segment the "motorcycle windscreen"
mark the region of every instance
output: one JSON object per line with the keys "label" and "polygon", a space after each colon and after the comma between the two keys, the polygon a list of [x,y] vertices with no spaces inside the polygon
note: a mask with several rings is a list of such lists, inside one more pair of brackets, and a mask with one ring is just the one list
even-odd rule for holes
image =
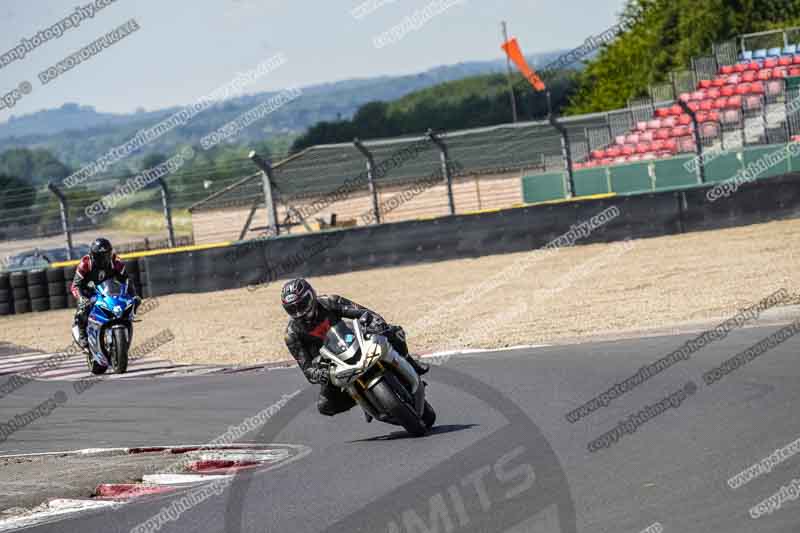
{"label": "motorcycle windscreen", "polygon": [[106,280],[98,286],[98,291],[105,296],[115,297],[127,295],[128,291],[127,287],[127,283],[122,283],[116,280]]}
{"label": "motorcycle windscreen", "polygon": [[358,344],[354,333],[350,327],[343,321],[339,321],[338,323],[330,328],[326,336],[324,346],[328,350],[337,357],[344,357],[346,362],[358,355]]}

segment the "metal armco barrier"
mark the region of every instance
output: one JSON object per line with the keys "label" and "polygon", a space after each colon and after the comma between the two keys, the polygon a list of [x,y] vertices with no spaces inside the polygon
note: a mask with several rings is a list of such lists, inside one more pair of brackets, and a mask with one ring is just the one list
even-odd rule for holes
{"label": "metal armco barrier", "polygon": [[571,225],[584,221],[615,204],[622,214],[577,244],[618,241],[628,238],[642,238],[750,224],[784,218],[800,217],[800,173],[745,184],[729,198],[710,203],[705,196],[708,187],[533,206],[476,214],[371,226],[328,232],[244,242],[228,247],[161,255],[142,258],[143,279],[152,297],[175,293],[205,292],[261,285],[294,276],[320,276],[373,268],[517,252],[539,248],[568,231]]}
{"label": "metal armco barrier", "polygon": [[[146,298],[177,293],[206,292],[247,287],[256,289],[274,281],[299,275],[312,277],[381,267],[518,252],[540,248],[570,230],[570,226],[587,220],[611,206],[619,207],[620,215],[576,243],[608,242],[730,227],[800,217],[800,172],[744,184],[730,197],[709,202],[705,194],[713,184],[676,190],[539,205],[474,214],[360,227],[348,229],[243,242],[227,246],[149,256],[125,262],[140,294]],[[0,314],[21,313],[75,306],[68,289],[75,271],[72,267],[0,275]]]}

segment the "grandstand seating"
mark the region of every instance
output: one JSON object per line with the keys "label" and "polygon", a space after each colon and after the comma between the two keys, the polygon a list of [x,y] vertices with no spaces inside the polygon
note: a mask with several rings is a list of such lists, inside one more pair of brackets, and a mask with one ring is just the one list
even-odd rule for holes
{"label": "grandstand seating", "polygon": [[[695,91],[680,94],[677,99],[686,103],[687,107],[696,113],[702,139],[720,138],[723,126],[740,124],[745,110],[758,110],[763,108],[767,98],[781,95],[784,90],[784,78],[800,76],[800,47],[794,45],[783,48],[764,49],[744,52],[738,64],[721,66],[715,79],[699,80]],[[637,122],[633,131],[615,137],[614,143],[602,149],[595,149],[591,151],[586,161],[574,164],[577,169],[671,157],[696,150],[693,124],[690,116],[677,103],[671,106],[656,108],[651,120]]]}

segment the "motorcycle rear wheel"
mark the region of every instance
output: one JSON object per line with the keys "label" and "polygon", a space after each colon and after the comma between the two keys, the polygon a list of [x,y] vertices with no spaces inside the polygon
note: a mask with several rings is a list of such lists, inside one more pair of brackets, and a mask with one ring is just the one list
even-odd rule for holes
{"label": "motorcycle rear wheel", "polygon": [[425,435],[428,429],[425,424],[408,405],[400,399],[398,393],[393,390],[394,386],[403,387],[392,375],[386,374],[377,384],[372,387],[371,391],[381,407],[403,426],[406,431],[412,435],[417,437]]}

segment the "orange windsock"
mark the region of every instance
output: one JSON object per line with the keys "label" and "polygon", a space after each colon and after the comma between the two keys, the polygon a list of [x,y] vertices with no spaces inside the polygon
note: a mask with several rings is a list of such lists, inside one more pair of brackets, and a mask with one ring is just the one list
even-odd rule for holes
{"label": "orange windsock", "polygon": [[510,59],[514,62],[517,67],[524,76],[533,86],[536,90],[541,91],[545,89],[545,85],[533,69],[531,69],[521,51],[516,38],[511,38],[501,46],[502,48]]}

